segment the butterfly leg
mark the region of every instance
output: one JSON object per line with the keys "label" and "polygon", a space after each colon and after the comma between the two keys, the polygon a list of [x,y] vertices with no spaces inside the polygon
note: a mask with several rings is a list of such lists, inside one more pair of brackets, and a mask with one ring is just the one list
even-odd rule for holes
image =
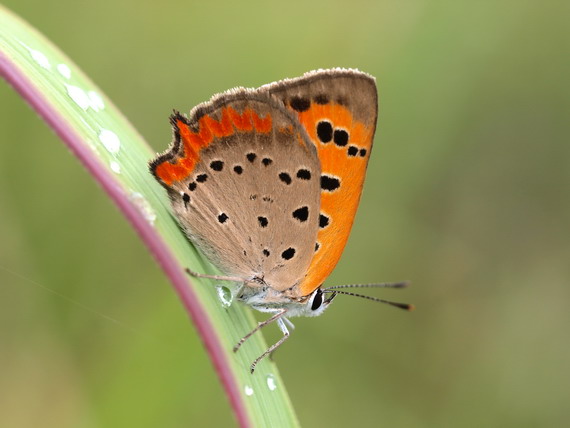
{"label": "butterfly leg", "polygon": [[237,352],[237,351],[245,341],[262,328],[267,325],[277,320],[284,315],[288,311],[285,309],[281,309],[272,316],[264,321],[258,322],[257,326],[240,340],[233,348],[233,352]]}
{"label": "butterfly leg", "polygon": [[[295,327],[293,323],[287,318],[283,317],[278,320],[277,321],[280,328],[284,335],[288,335],[289,333],[287,326],[288,325],[290,329],[295,329]],[[269,359],[273,361],[275,349],[274,351],[269,354]],[[285,324],[287,325],[282,325]]]}
{"label": "butterfly leg", "polygon": [[289,338],[290,334],[284,322],[283,323],[283,318],[277,319],[277,323],[284,335],[281,339],[269,348],[261,355],[256,359],[253,362],[250,367],[251,374],[253,373],[257,364],[265,357],[269,355],[271,358],[276,349],[280,346]]}
{"label": "butterfly leg", "polygon": [[188,275],[198,278],[204,278],[217,280],[226,281],[239,282],[243,282],[243,278],[225,276],[215,275],[211,275],[198,273],[193,271],[188,268],[184,269]]}

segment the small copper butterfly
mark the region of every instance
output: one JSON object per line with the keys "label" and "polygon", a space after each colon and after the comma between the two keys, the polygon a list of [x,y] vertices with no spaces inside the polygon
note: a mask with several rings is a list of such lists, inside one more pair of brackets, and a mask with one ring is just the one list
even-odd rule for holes
{"label": "small copper butterfly", "polygon": [[349,285],[323,288],[323,283],[337,264],[348,238],[360,198],[376,126],[377,112],[377,91],[374,77],[350,68],[311,71],[299,78],[280,81],[254,89],[236,88],[220,94],[194,108],[188,118],[176,112],[170,117],[175,138],[169,149],[150,162],[150,171],[169,193],[174,213],[187,235],[226,276],[204,275],[187,270],[191,275],[238,283],[236,298],[260,311],[273,314],[234,346],[234,352],[254,333],[275,320],[285,336],[252,363],[251,372],[261,359],[271,353],[289,337],[290,316],[319,316],[338,294],[346,294],[383,302],[408,310],[413,306],[339,290],[351,287],[403,287],[407,283]]}

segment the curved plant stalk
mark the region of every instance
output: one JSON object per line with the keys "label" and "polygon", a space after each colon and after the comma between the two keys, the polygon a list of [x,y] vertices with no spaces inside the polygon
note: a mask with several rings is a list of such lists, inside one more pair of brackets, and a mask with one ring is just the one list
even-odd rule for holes
{"label": "curved plant stalk", "polygon": [[170,214],[166,195],[148,172],[147,162],[154,154],[143,139],[101,91],[62,53],[32,27],[4,8],[0,6],[0,73],[42,117],[79,159],[126,216],[155,257],[169,278],[193,321],[224,387],[240,426],[297,426],[298,422],[283,384],[275,366],[269,359],[264,360],[252,376],[249,372],[250,362],[267,348],[261,334],[254,335],[237,354],[232,353],[232,346],[256,325],[249,309],[237,304],[224,305],[211,281],[193,280],[194,286],[184,272],[184,266],[203,272],[212,272],[212,268],[188,243]]}

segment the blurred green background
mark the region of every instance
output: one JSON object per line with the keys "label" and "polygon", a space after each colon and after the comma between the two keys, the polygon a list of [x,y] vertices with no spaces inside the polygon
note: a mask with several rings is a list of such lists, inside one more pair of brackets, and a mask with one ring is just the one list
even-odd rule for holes
{"label": "blurred green background", "polygon": [[[406,291],[385,290],[381,297],[416,303],[418,310],[410,314],[356,299],[340,297],[322,318],[297,320],[293,338],[275,355],[303,427],[344,426],[459,427],[470,426],[555,427],[570,426],[570,283],[570,191],[568,2],[505,1],[338,1],[240,2],[142,1],[100,2],[9,0],[3,3],[35,26],[62,49],[100,86],[159,152],[165,149],[171,138],[168,116],[173,108],[185,111],[217,92],[239,85],[256,86],[317,68],[340,66],[358,68],[377,76],[380,93],[379,127],[360,210],[343,258],[327,284],[411,279],[414,287]],[[234,426],[229,405],[191,324],[161,271],[123,217],[58,139],[4,82],[0,88],[0,427],[153,427]]]}

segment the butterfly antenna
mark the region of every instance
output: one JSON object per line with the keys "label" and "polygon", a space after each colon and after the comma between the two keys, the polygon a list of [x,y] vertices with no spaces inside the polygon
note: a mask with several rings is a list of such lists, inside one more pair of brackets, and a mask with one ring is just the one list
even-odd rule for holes
{"label": "butterfly antenna", "polygon": [[330,290],[348,288],[404,288],[410,285],[410,281],[399,281],[401,282],[383,283],[359,284],[353,284],[339,285],[328,287],[322,290]]}
{"label": "butterfly antenna", "polygon": [[352,296],[366,299],[371,300],[377,302],[383,303],[402,309],[409,311],[413,311],[416,307],[412,304],[400,303],[382,299],[370,296],[345,291],[331,290],[332,286],[328,288],[323,290],[323,292],[335,293],[340,294]]}

